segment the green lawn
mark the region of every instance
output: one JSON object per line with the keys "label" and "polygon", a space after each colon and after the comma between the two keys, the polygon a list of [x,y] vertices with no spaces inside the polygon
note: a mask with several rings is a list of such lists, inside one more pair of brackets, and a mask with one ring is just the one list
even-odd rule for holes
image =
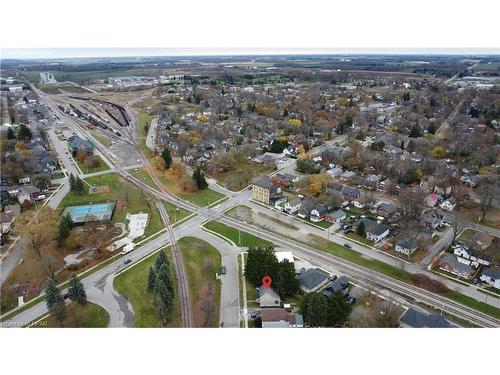
{"label": "green lawn", "polygon": [[138,135],[136,139],[136,142],[141,150],[145,155],[149,155],[150,151],[147,147],[146,144],[147,133],[145,130],[146,124],[151,125],[152,120],[155,116],[149,114],[144,112],[140,112],[137,117],[138,117]]}
{"label": "green lawn", "polygon": [[171,203],[163,200],[162,199],[162,203],[166,209],[169,216],[170,222],[173,224],[180,221],[191,214],[191,211],[178,207]]}
{"label": "green lawn", "polygon": [[[178,242],[187,272],[193,316],[194,327],[219,327],[221,292],[221,281],[217,280],[215,274],[219,272],[222,261],[221,256],[217,249],[206,242],[196,238],[190,237],[183,237]],[[206,313],[202,306],[212,304],[213,311],[210,313]],[[213,289],[209,290],[207,285],[212,285]]]}
{"label": "green lawn", "polygon": [[372,246],[374,245],[374,241],[368,239],[363,236],[358,235],[357,233],[351,232],[345,235],[348,237],[356,241],[363,243],[367,245]]}
{"label": "green lawn", "polygon": [[77,164],[80,169],[84,174],[88,174],[108,170],[110,169],[108,165],[99,155],[96,155],[92,158],[97,158],[99,161],[99,166],[97,167],[86,167],[84,163],[85,162],[80,161],[75,158],[75,160]]}
{"label": "green lawn", "polygon": [[444,295],[448,298],[462,304],[472,308],[485,314],[495,317],[496,319],[500,319],[500,309],[483,302],[478,301],[475,299],[457,292],[450,290]]}
{"label": "green lawn", "polygon": [[471,240],[478,232],[477,231],[473,229],[467,228],[458,236],[457,240],[464,241],[462,242],[467,242]]}
{"label": "green lawn", "polygon": [[322,228],[327,229],[334,224],[325,220],[323,220],[321,221],[316,223],[312,223],[311,221],[311,224],[318,226]]}
{"label": "green lawn", "polygon": [[90,185],[105,186],[109,186],[109,192],[96,194],[88,194],[88,185],[85,185],[85,189],[82,194],[68,193],[60,204],[59,208],[63,209],[68,206],[116,201],[117,203],[113,217],[112,222],[125,222],[126,214],[144,212],[150,214],[150,221],[146,229],[144,237],[146,237],[155,233],[163,228],[160,215],[155,205],[153,198],[142,190],[131,184],[115,173],[111,173],[100,176],[92,177],[84,180]]}
{"label": "green lawn", "polygon": [[[135,315],[134,327],[162,327],[161,322],[153,305],[151,296],[146,290],[149,271],[149,267],[154,265],[157,256],[157,252],[139,263],[131,267],[127,270],[114,278],[113,287],[128,300],[134,309]],[[179,313],[177,313],[167,327],[179,327],[181,326]],[[178,293],[174,267],[172,266],[172,275],[175,292],[175,305],[178,306],[178,302],[177,297]],[[169,259],[171,259],[170,248],[165,250]]]}
{"label": "green lawn", "polygon": [[210,221],[204,225],[205,228],[221,235],[222,236],[227,238],[234,242],[236,245],[244,247],[262,247],[273,246],[273,244],[268,241],[259,238],[246,232],[242,231],[239,233],[238,229],[230,227],[218,222]]}
{"label": "green lawn", "polygon": [[[109,323],[109,315],[106,310],[102,308],[102,307],[92,303],[88,303],[83,306],[73,302],[67,305],[67,314],[66,318],[63,322],[62,327],[69,328],[106,328]],[[54,316],[50,316],[36,326],[53,328],[56,327],[61,327],[61,324],[52,317]]]}

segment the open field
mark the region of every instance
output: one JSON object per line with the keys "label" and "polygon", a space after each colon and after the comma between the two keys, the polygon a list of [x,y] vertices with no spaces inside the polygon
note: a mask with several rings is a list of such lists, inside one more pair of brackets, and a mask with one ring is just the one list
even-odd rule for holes
{"label": "open field", "polygon": [[108,326],[109,322],[109,316],[105,309],[95,304],[89,303],[83,306],[82,306],[77,303],[72,302],[67,305],[67,318],[61,323],[57,321],[51,315],[37,324],[36,326],[41,327],[58,328],[56,327],[75,328],[104,328]]}
{"label": "open field", "polygon": [[[186,192],[182,191],[179,185],[179,178],[172,176],[170,171],[161,172],[155,171],[155,173],[166,190],[175,194],[182,199],[186,200],[201,207],[206,207],[225,197],[223,194],[214,191],[208,188],[204,190],[200,190],[195,192]],[[129,171],[129,173],[145,182],[150,186],[156,188],[155,184],[145,169],[141,168],[142,169],[136,169]]]}
{"label": "open field", "polygon": [[266,175],[275,169],[265,165],[261,165],[244,160],[237,163],[236,167],[229,171],[213,176],[219,185],[223,186],[232,191],[238,191],[248,186],[255,177]]}
{"label": "open field", "polygon": [[[58,71],[56,70],[48,72],[52,73],[57,81],[63,81],[67,80],[72,81],[76,81],[92,79],[105,79],[110,77],[131,76],[145,76],[156,75],[160,73],[160,70],[135,68],[133,69],[111,70],[81,71]],[[24,71],[23,73],[29,81],[36,82],[40,79],[39,71]]]}
{"label": "open field", "polygon": [[210,221],[204,225],[205,228],[212,231],[217,233],[224,237],[225,237],[234,242],[237,246],[248,247],[263,247],[272,246],[273,244],[265,240],[260,239],[248,233],[241,231],[241,232],[236,229],[214,221]]}
{"label": "open field", "polygon": [[220,271],[221,261],[221,256],[217,249],[204,241],[191,237],[183,237],[178,242],[187,272],[190,292],[191,303],[193,311],[193,321],[194,327],[219,327],[221,291],[221,281],[217,280],[215,274]]}
{"label": "open field", "polygon": [[[115,289],[127,299],[133,307],[135,314],[135,318],[134,327],[162,327],[161,322],[153,305],[151,295],[146,291],[149,272],[149,268],[154,265],[158,253],[154,254],[127,269],[126,271],[115,277],[113,285]],[[172,276],[175,293],[174,302],[176,306],[177,312],[167,327],[181,327],[180,316],[178,309],[178,299],[177,284],[175,281],[175,270],[172,265]],[[171,262],[171,250],[169,248],[165,250],[168,258]]]}

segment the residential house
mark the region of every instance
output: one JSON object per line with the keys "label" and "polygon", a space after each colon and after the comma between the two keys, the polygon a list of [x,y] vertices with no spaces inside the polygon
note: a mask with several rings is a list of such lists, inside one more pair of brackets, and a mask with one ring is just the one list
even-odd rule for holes
{"label": "residential house", "polygon": [[325,214],[324,219],[329,222],[334,223],[336,223],[346,219],[346,213],[343,211],[339,209],[338,209]]}
{"label": "residential house", "polygon": [[281,305],[281,299],[279,295],[271,288],[267,288],[262,285],[258,289],[258,296],[257,303],[258,301],[260,307],[280,307]]}
{"label": "residential house", "polygon": [[478,267],[480,264],[488,266],[490,265],[490,257],[485,254],[483,254],[479,251],[465,246],[459,245],[452,245],[454,255],[455,255],[461,258],[468,260],[472,266]]}
{"label": "residential house", "polygon": [[328,174],[333,178],[339,178],[342,173],[342,168],[338,167],[334,167],[334,168],[329,169],[325,172]]}
{"label": "residential house", "polygon": [[355,207],[358,208],[362,209],[366,207],[370,207],[373,203],[373,201],[369,198],[366,196],[360,196],[360,197],[356,199],[353,201],[352,202]]}
{"label": "residential house", "polygon": [[333,296],[336,292],[340,292],[345,296],[349,295],[348,294],[349,279],[345,276],[342,276],[338,278],[335,278],[333,282],[325,288],[322,292],[325,297],[329,298]]}
{"label": "residential house", "polygon": [[262,323],[262,328],[302,328],[304,325],[304,320],[301,314],[294,313],[292,308],[288,306],[281,308],[269,308],[260,310],[260,315]]}
{"label": "residential house", "polygon": [[456,201],[452,196],[451,198],[444,200],[439,206],[443,209],[450,212],[454,210],[456,206]]}
{"label": "residential house", "polygon": [[440,198],[440,197],[438,194],[434,193],[430,193],[425,199],[424,201],[427,206],[430,207],[434,207],[439,202]]}
{"label": "residential house", "polygon": [[458,261],[464,258],[457,258],[455,255],[447,254],[440,258],[439,267],[440,269],[458,276],[466,278],[470,276],[474,269],[470,266],[471,261]]}
{"label": "residential house", "polygon": [[30,182],[30,177],[28,176],[23,176],[19,178],[18,183],[21,184],[29,184]]}
{"label": "residential house", "polygon": [[319,205],[312,209],[310,215],[310,220],[313,222],[319,222],[323,220],[325,215],[327,214],[328,210],[326,207],[322,205]]}
{"label": "residential house", "polygon": [[293,176],[289,174],[282,174],[278,173],[274,175],[271,178],[272,183],[278,186],[283,190],[290,189],[293,185]]}
{"label": "residential house", "polygon": [[400,317],[399,322],[401,328],[450,328],[450,323],[443,316],[437,313],[428,314],[416,310],[412,308],[410,308]]}
{"label": "residential house", "polygon": [[362,218],[356,222],[354,227],[357,228],[361,221],[364,223],[366,238],[375,242],[378,242],[389,235],[390,229],[387,225],[380,224],[370,219],[366,218]]}
{"label": "residential house", "polygon": [[414,252],[415,252],[418,247],[418,243],[417,239],[410,239],[406,237],[402,237],[396,242],[395,251],[406,255],[410,255]]}
{"label": "residential house", "polygon": [[386,218],[390,218],[396,215],[397,213],[397,208],[393,203],[389,203],[383,202],[378,205],[377,210],[377,214]]}
{"label": "residential house", "polygon": [[437,210],[433,209],[432,209],[423,213],[420,220],[420,225],[425,228],[434,230],[438,227],[441,226],[444,221],[444,215]]}
{"label": "residential house", "polygon": [[352,181],[356,176],[357,174],[354,172],[350,171],[346,171],[340,175],[340,181],[343,183],[348,183]]}
{"label": "residential house", "polygon": [[494,267],[487,267],[489,268],[484,268],[480,277],[480,280],[495,288],[500,289],[500,268]]}
{"label": "residential house", "polygon": [[297,197],[293,200],[285,203],[285,211],[289,214],[294,214],[298,212],[300,208],[302,203],[302,199]]}
{"label": "residential house", "polygon": [[303,219],[304,219],[308,218],[315,204],[313,199],[310,197],[306,197],[302,202],[297,214],[297,216]]}
{"label": "residential house", "polygon": [[361,193],[359,189],[350,187],[346,185],[345,184],[342,188],[341,193],[343,199],[347,201],[351,202],[361,197]]}
{"label": "residential house", "polygon": [[[27,186],[20,188],[17,197],[19,203],[22,204],[26,201],[29,201],[30,203],[34,200],[41,200],[36,198],[41,197],[41,193],[39,189],[31,185],[27,185]],[[45,198],[44,194],[42,198]]]}
{"label": "residential house", "polygon": [[315,268],[310,268],[303,273],[298,277],[299,281],[300,289],[307,293],[314,292],[322,288],[329,280],[329,275]]}
{"label": "residential house", "polygon": [[265,176],[253,183],[252,188],[252,199],[264,203],[268,205],[271,203],[272,198],[281,192],[281,188],[273,183],[271,179],[267,176]]}
{"label": "residential house", "polygon": [[13,226],[16,215],[16,213],[12,211],[8,211],[10,212],[4,212],[0,213],[1,234],[5,234],[9,233]]}

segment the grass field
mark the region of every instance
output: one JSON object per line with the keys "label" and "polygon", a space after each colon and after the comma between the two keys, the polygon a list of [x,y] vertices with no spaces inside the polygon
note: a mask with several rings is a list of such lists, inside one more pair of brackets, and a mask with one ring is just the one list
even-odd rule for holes
{"label": "grass field", "polygon": [[[156,75],[162,72],[159,70],[134,68],[136,69],[109,70],[105,71],[104,70],[88,71],[48,71],[53,74],[55,79],[58,81],[70,80],[68,81],[77,80],[75,81],[86,79],[105,79],[109,77],[128,76],[143,76]],[[40,80],[40,71],[24,71],[23,74],[32,82],[36,82]]]}
{"label": "grass field", "polygon": [[[134,327],[162,327],[161,322],[153,305],[151,296],[146,290],[150,266],[154,265],[158,253],[154,254],[115,277],[113,287],[128,300],[134,309],[135,315]],[[177,313],[166,327],[181,327],[179,313]],[[172,265],[172,275],[175,294],[174,302],[178,310],[177,288],[177,284],[175,280],[175,271]],[[167,256],[171,261],[171,254],[170,249],[166,249]]]}
{"label": "grass field", "polygon": [[116,201],[116,204],[112,222],[125,222],[126,214],[131,213],[147,212],[150,216],[150,222],[146,228],[144,237],[155,233],[163,228],[160,215],[154,203],[154,199],[140,189],[125,180],[115,173],[110,173],[101,176],[93,177],[84,180],[90,185],[105,186],[109,186],[109,192],[96,194],[88,194],[88,185],[82,194],[68,193],[60,204],[59,208],[63,209],[68,206]]}
{"label": "grass field", "polygon": [[191,303],[193,311],[193,319],[194,327],[219,327],[221,293],[221,281],[217,280],[215,274],[219,272],[222,260],[218,250],[206,242],[196,238],[190,237],[183,237],[178,242],[187,272],[190,292]]}
{"label": "grass field", "polygon": [[262,247],[273,246],[273,244],[268,241],[261,239],[246,232],[242,231],[240,232],[236,229],[214,221],[210,221],[203,226],[207,229],[216,232],[222,236],[227,238],[234,242],[237,246],[248,247]]}
{"label": "grass field", "polygon": [[[214,191],[210,189],[206,189],[191,193],[183,192],[179,193],[176,182],[180,179],[175,179],[168,175],[168,172],[164,174],[157,172],[155,173],[165,188],[165,189],[176,195],[180,198],[201,207],[206,207],[224,198],[223,194]],[[129,173],[145,182],[150,186],[156,188],[158,188],[145,169],[141,168],[142,169],[136,169],[129,171]]]}
{"label": "grass field", "polygon": [[76,328],[104,328],[108,326],[109,322],[109,315],[106,310],[96,304],[88,303],[83,306],[73,302],[67,305],[67,315],[62,325],[51,316],[48,317],[37,325],[41,327],[57,328],[55,327]]}
{"label": "grass field", "polygon": [[76,158],[74,159],[80,169],[84,174],[88,174],[108,170],[110,169],[108,165],[99,155],[96,155],[92,158],[95,158],[99,160],[99,166],[97,167],[86,167],[84,163],[84,162],[77,160]]}
{"label": "grass field", "polygon": [[136,139],[136,141],[138,145],[141,150],[145,155],[149,155],[150,151],[147,147],[146,144],[147,133],[145,129],[147,124],[148,125],[150,126],[152,121],[155,116],[149,114],[144,112],[140,112],[139,114],[138,112],[138,136]]}
{"label": "grass field", "polygon": [[236,167],[229,171],[214,176],[218,184],[225,187],[230,190],[235,191],[239,191],[249,185],[253,179],[259,176],[265,175],[273,171],[275,169],[265,165],[261,165],[254,163],[245,160],[236,164]]}

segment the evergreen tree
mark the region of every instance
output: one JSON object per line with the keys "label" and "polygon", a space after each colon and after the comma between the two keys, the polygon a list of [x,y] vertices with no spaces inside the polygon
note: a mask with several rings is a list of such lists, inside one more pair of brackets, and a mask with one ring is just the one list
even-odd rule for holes
{"label": "evergreen tree", "polygon": [[16,136],[14,131],[11,126],[10,128],[9,126],[7,133],[7,139],[10,140],[16,139]]}
{"label": "evergreen tree", "polygon": [[160,268],[157,274],[156,283],[157,284],[164,284],[173,297],[174,294],[174,289],[173,284],[171,278],[170,267],[169,269],[167,262],[160,267]]}
{"label": "evergreen tree", "polygon": [[166,254],[164,251],[165,250],[160,250],[156,259],[155,264],[155,270],[157,273],[160,269],[162,265],[167,263],[167,259]]}
{"label": "evergreen tree", "polygon": [[148,280],[147,291],[151,293],[154,292],[156,284],[156,278],[157,276],[155,270],[151,265],[149,271]]}
{"label": "evergreen tree", "polygon": [[70,278],[68,290],[69,294],[69,298],[74,302],[76,302],[80,304],[81,305],[85,305],[87,302],[87,298],[84,286],[83,285],[76,275],[73,274],[71,278]]}
{"label": "evergreen tree", "polygon": [[73,227],[73,222],[70,213],[68,212],[67,214],[62,217],[59,223],[59,235],[58,239],[60,242],[63,241],[68,238],[68,237]]}
{"label": "evergreen tree", "polygon": [[327,325],[328,309],[328,301],[322,294],[318,293],[310,293],[306,294],[301,303],[301,312],[304,318],[304,321],[312,327],[323,327]]}
{"label": "evergreen tree", "polygon": [[287,117],[289,114],[288,110],[286,107],[283,112],[282,117]]}
{"label": "evergreen tree", "polygon": [[55,282],[53,279],[48,279],[45,285],[46,303],[48,310],[50,311],[54,305],[60,302],[64,302],[62,295]]}
{"label": "evergreen tree", "polygon": [[32,136],[32,134],[30,130],[26,125],[22,124],[21,123],[18,133],[18,139],[20,140],[24,140],[26,139],[31,140]]}
{"label": "evergreen tree", "polygon": [[[247,263],[245,269],[245,276],[256,288],[262,284],[262,278],[265,276],[270,276],[274,280],[277,278],[278,262],[272,247],[264,248],[257,247],[259,248],[249,248]],[[275,288],[274,281],[272,287]]]}
{"label": "evergreen tree", "polygon": [[365,234],[365,224],[363,220],[361,220],[358,224],[356,229],[356,233],[361,236],[364,236]]}
{"label": "evergreen tree", "polygon": [[327,327],[338,327],[344,325],[348,318],[352,310],[352,306],[348,304],[344,295],[338,290],[335,294],[328,299],[328,311],[326,323]]}
{"label": "evergreen tree", "polygon": [[172,163],[172,158],[171,153],[169,148],[164,148],[164,149],[161,154],[161,156],[165,162],[166,169],[169,169]]}
{"label": "evergreen tree", "polygon": [[415,125],[416,126],[413,126],[410,132],[409,137],[412,138],[417,138],[421,137],[421,132],[419,127]]}
{"label": "evergreen tree", "polygon": [[72,174],[70,174],[69,179],[70,191],[72,191],[72,193],[75,189],[75,176]]}
{"label": "evergreen tree", "polygon": [[197,167],[194,172],[192,177],[198,187],[199,190],[203,190],[207,188],[208,187],[208,183],[207,183],[204,175],[200,167]]}
{"label": "evergreen tree", "polygon": [[294,296],[298,292],[299,286],[299,282],[296,276],[295,272],[295,268],[294,264],[285,259],[281,262],[278,263],[277,272],[275,279],[273,279],[274,288],[280,296],[285,297]]}
{"label": "evergreen tree", "polygon": [[171,313],[173,309],[173,304],[171,304],[173,297],[169,291],[166,285],[162,283],[158,283],[155,288],[153,299],[153,302],[156,310],[159,315],[163,325],[166,325],[171,318]]}
{"label": "evergreen tree", "polygon": [[81,194],[83,192],[84,188],[84,184],[82,180],[77,176],[75,180],[74,189],[74,190],[77,194]]}

